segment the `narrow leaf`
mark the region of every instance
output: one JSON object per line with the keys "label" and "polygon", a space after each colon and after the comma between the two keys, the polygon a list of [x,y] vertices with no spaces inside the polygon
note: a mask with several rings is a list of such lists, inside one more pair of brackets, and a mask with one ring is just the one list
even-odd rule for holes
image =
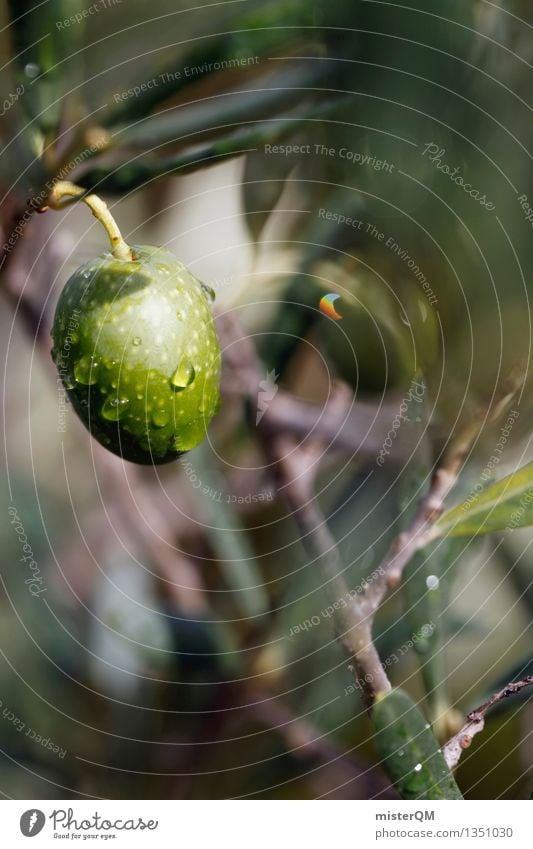
{"label": "narrow leaf", "polygon": [[[78,179],[85,187],[111,193],[118,192],[122,193],[134,190],[152,180],[162,177],[193,172],[209,165],[256,149],[268,143],[276,143],[309,121],[316,120],[333,109],[333,104],[329,103],[269,119],[260,123],[246,122],[238,129],[207,143],[191,146],[182,152],[166,157],[140,156],[136,159],[129,156],[126,162],[113,165],[109,164],[91,168],[85,172],[81,170]],[[334,106],[340,101],[336,100]]]}
{"label": "narrow leaf", "polygon": [[125,124],[114,129],[112,135],[116,145],[133,145],[152,150],[161,145],[192,140],[198,142],[217,135],[221,127],[238,127],[245,121],[259,120],[279,113],[290,105],[301,102],[304,96],[319,93],[318,84],[322,77],[317,70],[284,67],[281,71],[266,74],[235,89],[190,103],[183,104],[131,124]]}
{"label": "narrow leaf", "polygon": [[[134,93],[120,99],[105,114],[102,120],[103,126],[110,127],[114,125],[144,118],[161,104],[175,96],[187,87],[198,82],[198,77],[193,74],[188,75],[176,70],[176,56],[173,56],[170,65],[160,68],[152,81],[152,85],[148,86],[144,77],[139,80],[128,89]],[[182,67],[205,67],[207,74],[211,73],[210,68],[226,64],[239,69],[239,62],[234,59],[232,64],[231,42],[222,37],[203,41],[179,60]]]}
{"label": "narrow leaf", "polygon": [[488,486],[478,494],[474,492],[463,502],[447,511],[440,517],[435,526],[435,536],[477,536],[504,530],[512,530],[533,524],[533,463],[529,463],[518,471]]}

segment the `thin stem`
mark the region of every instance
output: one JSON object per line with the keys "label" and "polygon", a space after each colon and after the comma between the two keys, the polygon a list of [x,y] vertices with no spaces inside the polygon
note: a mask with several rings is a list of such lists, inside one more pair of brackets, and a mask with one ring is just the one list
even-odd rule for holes
{"label": "thin stem", "polygon": [[79,199],[86,203],[95,217],[104,227],[110,240],[113,256],[117,259],[125,261],[132,261],[134,257],[131,249],[124,240],[118,227],[105,202],[95,194],[87,194],[84,189],[68,181],[59,181],[53,187],[48,198],[48,206],[53,209],[60,210],[66,205],[62,202],[67,198]]}
{"label": "thin stem", "polygon": [[466,725],[453,737],[446,743],[442,750],[446,762],[450,769],[456,766],[464,750],[470,746],[474,736],[483,730],[485,723],[485,714],[493,705],[519,692],[525,688],[533,685],[533,677],[531,675],[517,682],[512,682],[489,698],[485,703],[468,714]]}

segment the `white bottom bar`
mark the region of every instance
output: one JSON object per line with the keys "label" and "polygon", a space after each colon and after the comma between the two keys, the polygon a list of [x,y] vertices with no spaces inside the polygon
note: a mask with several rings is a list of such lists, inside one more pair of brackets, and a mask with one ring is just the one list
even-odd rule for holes
{"label": "white bottom bar", "polygon": [[[518,849],[531,849],[533,842],[530,822],[532,803],[527,801],[417,802],[392,803],[352,801],[315,802],[305,801],[108,801],[45,801],[5,801],[0,804],[0,823],[1,845],[9,848],[23,846],[48,847],[76,843],[80,845],[150,847],[191,847],[225,849],[288,849],[299,846],[314,849],[334,846],[367,848],[370,844],[380,847],[469,847],[512,847]],[[29,842],[35,836],[35,845]]]}

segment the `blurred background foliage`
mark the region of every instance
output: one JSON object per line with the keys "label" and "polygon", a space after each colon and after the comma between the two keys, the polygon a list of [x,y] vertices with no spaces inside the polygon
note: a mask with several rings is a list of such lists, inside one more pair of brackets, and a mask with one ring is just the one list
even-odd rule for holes
{"label": "blurred background foliage", "polygon": [[[351,384],[357,404],[349,435],[334,441],[319,476],[318,499],[345,560],[347,581],[354,589],[372,572],[412,508],[442,445],[468,422],[479,421],[479,431],[455,500],[476,488],[511,408],[520,411],[494,472],[499,476],[530,456],[530,295],[533,241],[519,196],[532,197],[531,8],[520,0],[495,5],[481,0],[397,3],[368,0],[231,0],[220,4],[119,0],[92,4],[79,0],[3,1],[1,7],[2,107],[0,169],[2,248],[5,468],[0,521],[3,596],[0,602],[0,792],[9,797],[226,798],[364,798],[395,795],[379,763],[371,728],[327,615],[322,579],[307,557],[256,438],[255,411],[246,410],[231,367],[224,373],[225,402],[205,444],[168,469],[148,470],[121,463],[92,442],[69,411],[62,426],[61,393],[49,360],[49,327],[57,294],[74,268],[103,249],[102,234],[83,209],[29,216],[59,176],[104,194],[129,241],[165,244],[217,292],[217,314],[223,334],[237,321],[237,339],[222,335],[228,356],[250,334],[268,371],[274,369],[281,395],[323,408],[333,376]],[[442,743],[462,715],[507,681],[531,671],[532,531],[520,529],[509,536],[435,544],[410,563],[403,589],[394,592],[378,615],[375,640],[392,680],[419,702]],[[523,695],[495,710],[456,773],[466,798],[526,798],[531,791],[531,707]],[[375,458],[414,379],[427,387],[382,468]],[[39,599],[28,593],[20,544],[7,511],[14,504],[47,589]],[[333,323],[316,308],[324,293],[337,293],[342,322]],[[449,178],[454,169],[485,198],[488,208]],[[429,622],[431,635],[414,639]]]}

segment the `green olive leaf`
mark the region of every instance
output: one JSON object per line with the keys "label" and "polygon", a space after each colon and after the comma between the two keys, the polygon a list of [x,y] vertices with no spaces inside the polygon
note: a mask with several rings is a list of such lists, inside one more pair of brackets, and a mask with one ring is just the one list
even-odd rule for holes
{"label": "green olive leaf", "polygon": [[512,530],[533,524],[533,463],[529,463],[521,469],[488,486],[479,493],[474,491],[460,504],[443,513],[435,525],[435,536],[477,536],[505,530]]}
{"label": "green olive leaf", "polygon": [[424,717],[408,694],[401,690],[395,689],[378,699],[373,709],[373,720],[376,736],[376,745],[385,769],[401,795],[405,799],[461,799],[462,795],[445,761],[437,741]]}

